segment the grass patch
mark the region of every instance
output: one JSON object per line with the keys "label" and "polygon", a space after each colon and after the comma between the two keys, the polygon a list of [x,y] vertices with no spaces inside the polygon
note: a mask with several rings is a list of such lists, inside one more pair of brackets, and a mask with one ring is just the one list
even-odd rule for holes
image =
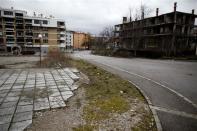
{"label": "grass patch", "polygon": [[72,129],[74,130],[72,131],[94,131],[92,130],[96,129],[96,127],[89,125],[81,125]]}
{"label": "grass patch", "polygon": [[97,121],[109,118],[111,113],[122,113],[128,110],[129,109],[129,105],[127,101],[123,98],[120,96],[114,96],[104,99],[100,99],[92,101],[88,104],[90,105],[84,107],[84,115],[85,119],[89,122],[93,121]]}
{"label": "grass patch", "polygon": [[137,112],[144,114],[142,115],[143,119],[141,119],[141,120],[136,126],[132,128],[132,131],[156,131],[156,123],[154,121],[153,117],[152,117],[146,113],[146,111],[142,108]]}
{"label": "grass patch", "polygon": [[96,123],[102,120],[104,120],[110,118],[111,114],[115,113],[119,113],[120,114],[125,112],[129,110],[130,108],[129,100],[138,98],[137,99],[144,102],[144,98],[134,86],[130,83],[113,74],[107,72],[93,65],[88,63],[81,60],[74,60],[72,64],[77,68],[86,74],[87,74],[90,80],[90,84],[86,85],[83,85],[85,89],[86,93],[86,99],[88,100],[88,104],[84,107],[83,114],[84,119],[85,119],[88,124],[92,123]]}

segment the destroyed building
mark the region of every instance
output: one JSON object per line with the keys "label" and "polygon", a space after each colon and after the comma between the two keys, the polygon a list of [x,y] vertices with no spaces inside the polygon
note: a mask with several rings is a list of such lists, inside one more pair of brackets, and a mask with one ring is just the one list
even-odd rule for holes
{"label": "destroyed building", "polygon": [[174,56],[190,54],[195,54],[196,46],[193,42],[193,35],[192,31],[195,26],[195,19],[197,15],[194,14],[194,10],[193,9],[191,13],[180,12],[176,10],[177,6],[177,4],[175,1],[174,6],[174,11],[166,14],[159,15],[159,10],[157,7],[156,12],[156,16],[133,21],[130,19],[128,22],[127,17],[123,17],[123,23],[121,24],[115,25],[115,40],[119,47],[120,48],[128,50],[134,54],[149,54],[153,53],[158,54],[165,56]]}

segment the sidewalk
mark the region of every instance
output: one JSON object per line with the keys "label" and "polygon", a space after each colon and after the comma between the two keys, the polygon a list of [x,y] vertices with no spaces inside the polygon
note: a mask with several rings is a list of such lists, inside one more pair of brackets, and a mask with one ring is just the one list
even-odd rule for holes
{"label": "sidewalk", "polygon": [[28,125],[32,123],[32,119],[33,111],[37,111],[46,109],[50,109],[64,107],[66,106],[65,101],[67,101],[70,97],[74,95],[73,90],[77,89],[77,86],[73,83],[79,79],[79,77],[73,73],[74,70],[67,68],[63,69],[24,69],[26,70],[20,69],[0,69],[0,131],[7,131],[24,130]]}

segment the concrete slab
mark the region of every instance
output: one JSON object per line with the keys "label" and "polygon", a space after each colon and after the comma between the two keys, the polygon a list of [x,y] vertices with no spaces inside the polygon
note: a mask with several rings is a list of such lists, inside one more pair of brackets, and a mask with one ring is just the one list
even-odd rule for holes
{"label": "concrete slab", "polygon": [[33,111],[33,105],[25,105],[23,106],[17,106],[16,113],[20,113],[25,112]]}
{"label": "concrete slab", "polygon": [[8,131],[8,130],[10,123],[6,123],[8,124],[0,124],[0,131]]}
{"label": "concrete slab", "polygon": [[12,96],[7,96],[4,100],[4,102],[11,102],[18,101],[19,100],[19,96],[15,96],[11,97]]}
{"label": "concrete slab", "polygon": [[0,108],[0,116],[12,114],[14,114],[15,108],[17,107],[9,107],[7,108]]}
{"label": "concrete slab", "polygon": [[29,120],[32,120],[33,112],[34,111],[32,111],[28,112],[16,113],[13,118],[13,121],[11,122],[17,122]]}
{"label": "concrete slab", "polygon": [[17,123],[12,123],[9,131],[21,131],[25,129],[26,127],[32,123],[32,120],[25,120],[27,121],[15,122]]}
{"label": "concrete slab", "polygon": [[[53,69],[38,73],[33,71],[25,70],[24,69],[21,73],[20,70],[14,70],[15,72],[14,74],[10,75],[12,71],[8,70],[4,70],[5,73],[0,77],[0,104],[1,102],[0,109],[0,131],[7,131],[10,125],[10,130],[22,130],[26,128],[30,123],[31,125],[32,119],[33,111],[36,111],[46,109],[54,108],[65,107],[66,105],[64,101],[67,101],[70,97],[74,95],[70,88],[75,89],[77,88],[72,86],[74,80],[64,71],[60,69],[58,71]],[[43,91],[35,93],[35,89],[48,90],[47,94],[43,95]]]}
{"label": "concrete slab", "polygon": [[2,124],[6,124],[11,122],[12,118],[13,115],[2,115],[4,116],[0,116],[0,126]]}
{"label": "concrete slab", "polygon": [[17,105],[17,101],[13,101],[15,102],[3,102],[1,106],[0,107],[0,108],[4,108],[15,107]]}

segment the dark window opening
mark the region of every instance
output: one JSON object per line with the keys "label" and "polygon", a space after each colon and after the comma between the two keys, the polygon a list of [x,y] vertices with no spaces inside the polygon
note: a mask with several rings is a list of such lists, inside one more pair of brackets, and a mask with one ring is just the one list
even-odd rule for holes
{"label": "dark window opening", "polygon": [[49,23],[47,22],[49,21],[45,20],[44,19],[43,24],[47,24],[46,25]]}
{"label": "dark window opening", "polygon": [[38,20],[34,20],[34,24],[40,24],[40,21]]}
{"label": "dark window opening", "polygon": [[13,12],[9,11],[4,11],[4,15],[13,15]]}

